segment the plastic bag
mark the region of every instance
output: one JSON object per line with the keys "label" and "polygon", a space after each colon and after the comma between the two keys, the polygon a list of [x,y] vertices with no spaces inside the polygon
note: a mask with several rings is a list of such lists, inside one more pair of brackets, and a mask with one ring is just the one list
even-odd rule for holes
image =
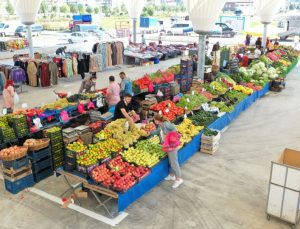
{"label": "plastic bag", "polygon": [[14,95],[14,99],[13,97],[14,101],[14,104],[18,104],[20,100],[19,101],[19,97],[17,93],[15,91]]}

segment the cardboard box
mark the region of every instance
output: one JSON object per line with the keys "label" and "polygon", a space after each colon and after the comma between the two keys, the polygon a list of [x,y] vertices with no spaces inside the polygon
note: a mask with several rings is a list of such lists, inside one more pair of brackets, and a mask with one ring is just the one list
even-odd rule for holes
{"label": "cardboard box", "polygon": [[300,151],[298,151],[286,148],[281,154],[275,161],[276,162],[280,164],[291,166],[296,168],[300,169]]}
{"label": "cardboard box", "polygon": [[87,132],[87,133],[80,135],[80,139],[84,142],[85,145],[91,144],[93,140],[93,133],[91,132]]}
{"label": "cardboard box", "polygon": [[179,84],[175,83],[172,83],[171,86],[171,95],[174,96],[180,93],[180,88]]}
{"label": "cardboard box", "polygon": [[201,139],[201,143],[213,144],[217,142],[219,142],[220,138],[221,138],[221,134],[219,130],[218,133],[216,136],[206,136],[203,134],[202,133]]}

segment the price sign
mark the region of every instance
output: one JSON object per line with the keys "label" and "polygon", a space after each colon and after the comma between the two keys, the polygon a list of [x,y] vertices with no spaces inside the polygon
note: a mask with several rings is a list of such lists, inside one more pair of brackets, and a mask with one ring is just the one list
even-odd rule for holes
{"label": "price sign", "polygon": [[129,131],[127,130],[129,130],[129,126],[130,126],[128,121],[126,122],[125,123],[125,130]]}
{"label": "price sign", "polygon": [[195,95],[195,91],[192,91],[192,95]]}
{"label": "price sign", "polygon": [[212,86],[213,90],[215,90],[215,86]]}
{"label": "price sign", "polygon": [[25,109],[29,106],[28,105],[27,103],[22,103],[22,108]]}
{"label": "price sign", "polygon": [[189,109],[185,106],[185,108],[183,109],[187,110]]}
{"label": "price sign", "polygon": [[168,108],[164,111],[167,113],[169,113],[170,110]]}
{"label": "price sign", "polygon": [[160,109],[159,114],[160,115],[162,115],[162,111]]}
{"label": "price sign", "polygon": [[171,108],[171,103],[168,103],[168,107]]}
{"label": "price sign", "polygon": [[6,115],[7,113],[7,109],[5,107],[2,111],[3,115]]}
{"label": "price sign", "polygon": [[194,115],[193,111],[191,111],[191,115]]}
{"label": "price sign", "polygon": [[202,88],[202,92],[205,92],[206,91],[205,88]]}
{"label": "price sign", "polygon": [[190,103],[190,99],[188,98],[185,100],[189,103]]}
{"label": "price sign", "polygon": [[188,118],[187,117],[187,114],[184,114],[184,119]]}

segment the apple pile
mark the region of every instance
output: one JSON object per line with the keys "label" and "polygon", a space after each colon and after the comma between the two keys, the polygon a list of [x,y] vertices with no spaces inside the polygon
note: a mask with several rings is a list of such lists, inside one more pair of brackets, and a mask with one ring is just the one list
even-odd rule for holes
{"label": "apple pile", "polygon": [[122,153],[122,155],[126,161],[130,163],[134,163],[137,165],[141,166],[152,167],[160,161],[160,160],[158,156],[154,154],[150,154],[150,153],[144,150],[138,149],[132,147]]}
{"label": "apple pile", "polygon": [[149,123],[147,124],[140,129],[142,129],[148,133],[149,133],[153,132],[156,128],[155,124],[153,123]]}
{"label": "apple pile", "polygon": [[139,167],[134,167],[136,168],[132,171],[132,175],[136,178],[140,180],[141,179],[145,176],[149,174],[150,173],[150,169],[147,168],[142,166],[137,166]]}
{"label": "apple pile", "polygon": [[129,175],[126,175],[122,177],[116,181],[115,182],[113,185],[113,187],[114,189],[122,192],[127,190],[131,188],[131,187],[135,185],[136,181],[136,179],[132,176],[128,174]]}
{"label": "apple pile", "polygon": [[112,176],[112,175],[111,171],[107,168],[105,164],[101,164],[103,165],[98,166],[91,171],[90,175],[92,178],[92,179],[98,183],[100,183],[106,180]]}

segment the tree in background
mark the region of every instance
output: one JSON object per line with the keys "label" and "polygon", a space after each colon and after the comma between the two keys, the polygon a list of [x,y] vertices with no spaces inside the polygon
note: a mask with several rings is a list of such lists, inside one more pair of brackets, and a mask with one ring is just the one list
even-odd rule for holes
{"label": "tree in background", "polygon": [[63,4],[65,5],[62,5],[59,9],[61,13],[69,13],[70,12],[70,8],[67,4]]}
{"label": "tree in background", "polygon": [[100,10],[99,7],[95,7],[94,9],[94,13],[97,14],[99,14]]}
{"label": "tree in background", "polygon": [[9,15],[13,15],[14,13],[14,8],[10,1],[8,1],[6,7],[5,8],[7,12]]}
{"label": "tree in background", "polygon": [[48,11],[48,5],[43,1],[40,6],[39,13],[43,13],[44,14],[44,18],[46,18]]}
{"label": "tree in background", "polygon": [[121,6],[121,13],[122,11],[124,15],[127,15],[128,13],[128,11],[124,3],[124,1]]}
{"label": "tree in background", "polygon": [[93,13],[94,10],[93,7],[89,6],[86,7],[86,12],[90,14]]}
{"label": "tree in background", "polygon": [[78,4],[78,9],[80,14],[84,14],[85,13],[85,9],[83,5],[82,4]]}
{"label": "tree in background", "polygon": [[112,15],[118,16],[120,13],[119,9],[120,8],[117,7],[113,8],[112,13]]}
{"label": "tree in background", "polygon": [[152,5],[147,5],[149,6],[145,6],[143,9],[142,16],[153,16],[155,11],[155,7]]}
{"label": "tree in background", "polygon": [[110,16],[110,12],[111,14],[109,7],[105,5],[102,7],[102,11],[105,15],[106,16]]}
{"label": "tree in background", "polygon": [[69,4],[70,10],[71,13],[75,14],[79,12],[78,5],[76,4]]}

